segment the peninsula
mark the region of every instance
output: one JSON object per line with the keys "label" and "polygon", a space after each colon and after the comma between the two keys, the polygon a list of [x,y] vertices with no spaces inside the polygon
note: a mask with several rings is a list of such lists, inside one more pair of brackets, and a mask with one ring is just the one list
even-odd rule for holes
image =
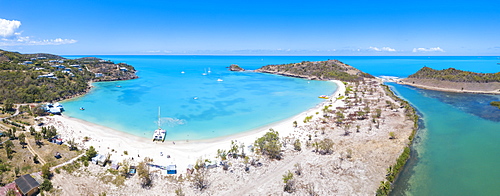
{"label": "peninsula", "polygon": [[62,100],[86,93],[90,88],[90,82],[106,81],[125,80],[137,78],[136,71],[133,66],[122,63],[115,64],[113,62],[92,57],[88,57],[76,59],[67,59],[57,55],[41,53],[33,54],[22,54],[15,52],[0,50],[0,89],[0,102],[17,103],[26,103],[49,102]]}
{"label": "peninsula", "polygon": [[311,80],[338,80],[350,82],[356,82],[363,81],[363,78],[375,78],[369,74],[363,72],[349,65],[343,63],[337,60],[329,60],[327,61],[322,61],[314,62],[304,61],[300,63],[295,63],[276,65],[268,65],[263,67],[256,70],[256,72],[276,74],[286,76],[292,77],[305,78]]}
{"label": "peninsula", "polygon": [[414,86],[420,88],[433,90],[454,92],[469,93],[499,94],[500,94],[500,72],[494,73],[478,73],[459,70],[452,68],[441,70],[437,70],[427,67],[420,68],[420,70],[404,79],[398,80],[399,84]]}
{"label": "peninsula", "polygon": [[[77,146],[78,141],[74,141],[74,137],[61,137],[61,133],[52,125],[46,125],[43,121],[49,118],[46,106],[59,107],[61,104],[43,104],[43,102],[54,102],[85,94],[91,88],[91,82],[137,79],[135,67],[122,63],[116,64],[110,61],[92,57],[73,59],[67,59],[57,55],[41,53],[33,54],[23,54],[0,50],[0,148],[2,152],[0,156],[0,195],[31,195],[38,191],[47,193],[52,190],[51,171],[74,161],[78,158],[85,157],[79,160],[85,160],[88,166],[88,161]],[[27,178],[30,184],[25,184]],[[92,155],[92,151],[87,151]]]}

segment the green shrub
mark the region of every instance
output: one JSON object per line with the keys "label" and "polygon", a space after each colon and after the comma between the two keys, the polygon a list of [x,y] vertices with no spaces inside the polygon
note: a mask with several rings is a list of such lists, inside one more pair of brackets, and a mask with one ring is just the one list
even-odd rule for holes
{"label": "green shrub", "polygon": [[301,151],[301,143],[299,139],[296,139],[294,143],[294,150],[299,151]]}
{"label": "green shrub", "polygon": [[90,146],[88,150],[86,151],[86,155],[87,161],[91,161],[91,159],[97,155],[97,152],[93,146]]}
{"label": "green shrub", "polygon": [[39,187],[40,189],[48,192],[49,191],[53,188],[53,186],[50,180],[46,179],[45,178],[41,185]]}
{"label": "green shrub", "polygon": [[292,176],[294,176],[292,172],[288,171],[287,173],[283,175],[283,182],[285,183],[284,187],[284,191],[289,193],[293,193],[295,190],[295,186],[294,188],[295,182]]}
{"label": "green shrub", "polygon": [[261,154],[266,155],[270,158],[273,159],[281,159],[281,149],[282,145],[280,141],[279,140],[279,136],[278,132],[277,132],[272,129],[270,129],[265,135],[259,138],[255,141],[255,145],[259,150]]}

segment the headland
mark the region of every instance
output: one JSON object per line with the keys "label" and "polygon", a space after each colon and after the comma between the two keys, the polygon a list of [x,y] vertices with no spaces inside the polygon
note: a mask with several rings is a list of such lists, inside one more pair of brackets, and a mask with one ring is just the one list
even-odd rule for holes
{"label": "headland", "polygon": [[494,94],[500,94],[500,72],[496,73],[477,73],[459,70],[452,68],[441,70],[435,70],[429,67],[425,67],[406,78],[397,80],[397,83],[425,89],[450,92],[467,93]]}

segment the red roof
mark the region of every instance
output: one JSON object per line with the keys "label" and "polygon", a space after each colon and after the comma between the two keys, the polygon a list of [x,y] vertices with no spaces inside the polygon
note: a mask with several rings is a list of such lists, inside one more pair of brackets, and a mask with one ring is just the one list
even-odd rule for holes
{"label": "red roof", "polygon": [[3,187],[0,187],[0,196],[4,196],[8,194],[7,193],[9,189],[13,189],[15,192],[16,196],[22,196],[17,189],[16,186],[15,182],[11,182],[13,183],[8,184]]}

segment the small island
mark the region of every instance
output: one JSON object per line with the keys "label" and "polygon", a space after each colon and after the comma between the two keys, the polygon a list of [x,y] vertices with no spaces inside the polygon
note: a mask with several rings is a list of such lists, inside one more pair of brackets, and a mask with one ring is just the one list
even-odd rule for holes
{"label": "small island", "polygon": [[239,65],[235,64],[231,64],[229,68],[230,71],[245,71],[245,69],[241,68]]}
{"label": "small island", "polygon": [[437,70],[427,67],[423,67],[422,69],[404,79],[399,80],[398,83],[413,86],[420,88],[433,90],[454,92],[471,93],[500,94],[500,72],[494,73],[477,73],[450,68],[442,70]]}

